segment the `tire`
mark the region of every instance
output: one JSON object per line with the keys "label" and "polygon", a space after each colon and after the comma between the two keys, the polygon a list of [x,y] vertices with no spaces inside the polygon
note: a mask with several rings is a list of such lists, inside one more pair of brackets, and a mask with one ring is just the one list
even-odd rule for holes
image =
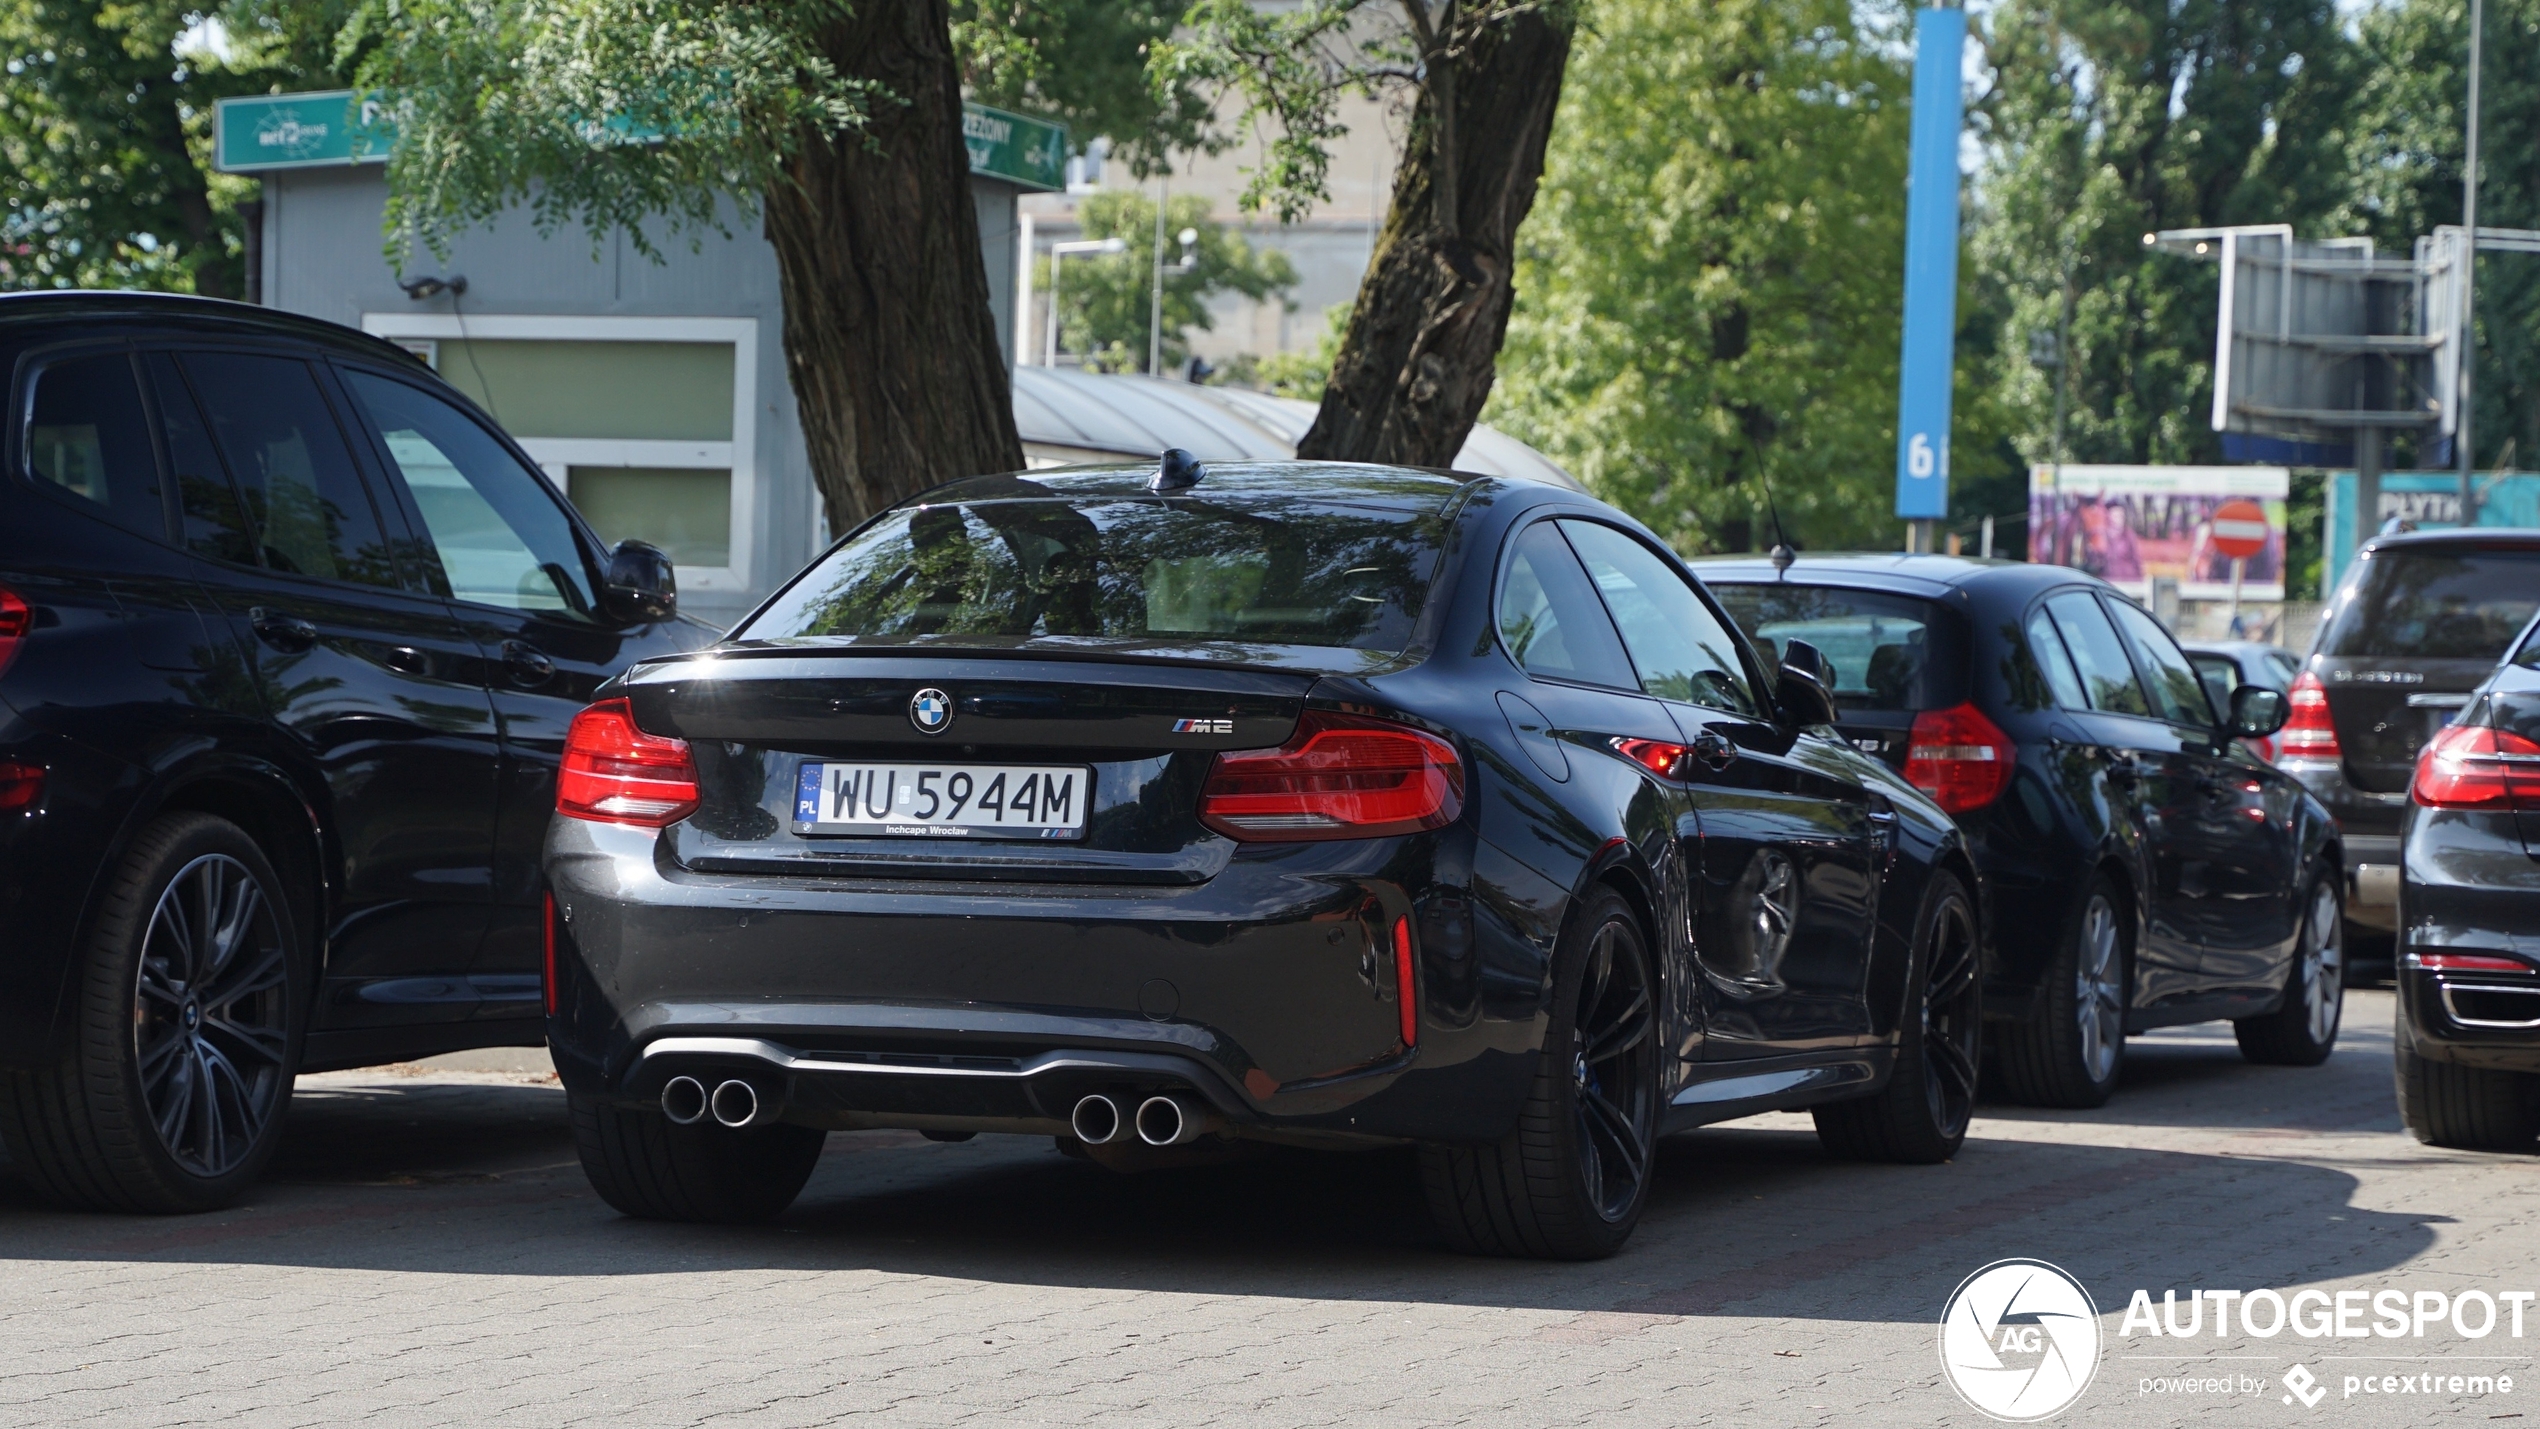
{"label": "tire", "polygon": [[2314,878],[2302,902],[2302,923],[2280,1007],[2274,1013],[2233,1021],[2235,1035],[2243,1055],[2250,1062],[2267,1065],[2318,1066],[2332,1055],[2342,1019],[2343,977],[2343,919],[2334,880],[2325,873]]}
{"label": "tire", "polygon": [[792,1204],[816,1167],[826,1136],[821,1130],[781,1124],[734,1131],[709,1121],[683,1126],[674,1124],[657,1109],[629,1110],[578,1096],[570,1099],[570,1114],[582,1165],[595,1191],[616,1210],[637,1218],[713,1224],[746,1224],[771,1220]]}
{"label": "tire", "polygon": [[147,824],[112,873],[80,952],[74,1033],[62,1060],[49,1068],[0,1074],[0,1137],[37,1197],[61,1207],[158,1213],[201,1213],[230,1203],[254,1183],[279,1144],[304,1035],[310,989],[309,958],[281,882],[261,848],[238,826],[209,815],[179,812]]}
{"label": "tire", "polygon": [[2436,1061],[2418,1053],[2402,1007],[2394,1039],[2394,1079],[2400,1113],[2407,1130],[2421,1143],[2453,1149],[2530,1152],[2540,1147],[2540,1076]]}
{"label": "tire", "polygon": [[2131,981],[2133,931],[2129,904],[2113,880],[2103,872],[2092,874],[2072,928],[2049,968],[2044,1024],[2020,1023],[2003,1026],[1997,1034],[1997,1062],[2005,1092],[2014,1102],[2043,1107],[2086,1109],[2105,1105],[2121,1078],[2124,1050],[2123,1022]]}
{"label": "tire", "polygon": [[1981,1054],[1981,996],[1978,943],[1973,906],[1958,878],[1937,874],[1916,933],[1906,1012],[1900,1027],[1896,1060],[1888,1081],[1873,1095],[1816,1107],[1812,1111],[1819,1140],[1829,1153],[1846,1159],[1933,1165],[1954,1157],[1971,1126]]}
{"label": "tire", "polygon": [[1481,1145],[1425,1144],[1421,1150],[1422,1177],[1434,1220],[1451,1244],[1467,1253],[1576,1260],[1611,1256],[1630,1236],[1646,1203],[1659,1112],[1656,986],[1638,918],[1622,896],[1605,889],[1583,903],[1557,947],[1547,1041],[1515,1130],[1498,1142]]}

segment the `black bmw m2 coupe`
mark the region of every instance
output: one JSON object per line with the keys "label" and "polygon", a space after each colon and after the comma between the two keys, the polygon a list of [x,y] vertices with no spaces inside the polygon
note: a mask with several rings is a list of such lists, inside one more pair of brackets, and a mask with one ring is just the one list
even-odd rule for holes
{"label": "black bmw m2 coupe", "polygon": [[1794,642],[1773,681],[1700,583],[1647,530],[1574,490],[1434,472],[1332,464],[1197,466],[1175,452],[1162,463],[962,480],[870,519],[712,649],[630,668],[573,725],[548,846],[550,1038],[591,1180],[632,1215],[717,1222],[772,1216],[798,1195],[830,1128],[1036,1134],[1120,1168],[1253,1142],[1336,1149],[1416,1142],[1431,1205],[1448,1239],[1469,1251],[1581,1258],[1615,1251],[1641,1214],[1659,1135],[1769,1109],[1810,1107],[1825,1145],[1849,1157],[1937,1163],[1966,1135],[1978,1061],[1981,892],[1954,825],[1900,775],[1834,737],[1821,668]]}

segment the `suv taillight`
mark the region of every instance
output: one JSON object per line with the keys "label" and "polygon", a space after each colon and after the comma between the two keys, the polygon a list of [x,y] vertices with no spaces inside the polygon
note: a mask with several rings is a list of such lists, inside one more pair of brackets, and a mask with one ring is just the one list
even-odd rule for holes
{"label": "suv taillight", "polygon": [[2315,673],[2305,671],[2297,677],[2289,693],[2287,722],[2278,736],[2281,759],[2339,761],[2342,754],[2332,721],[2324,686]]}
{"label": "suv taillight", "polygon": [[1907,781],[1933,798],[1944,811],[1954,814],[1984,807],[1994,801],[2009,784],[2018,755],[2015,744],[1970,702],[1955,707],[1918,713],[1911,727],[1905,773]]}
{"label": "suv taillight", "polygon": [[1288,743],[1275,749],[1219,752],[1201,795],[1199,817],[1208,828],[1240,841],[1321,840],[1386,836],[1437,828],[1453,821],[1460,812],[1465,780],[1457,754],[1444,740],[1405,725],[1365,718],[1308,710]]}
{"label": "suv taillight", "polygon": [[594,703],[576,715],[570,726],[557,782],[556,812],[585,820],[658,828],[684,818],[700,805],[695,766],[685,740],[647,734],[636,726],[628,700],[621,698]]}
{"label": "suv taillight", "polygon": [[2486,727],[2452,725],[2442,730],[2420,753],[2409,794],[2414,804],[2433,809],[2501,811],[2519,809],[2540,809],[2540,744],[2515,734]]}
{"label": "suv taillight", "polygon": [[4,587],[0,587],[0,672],[4,674],[33,625],[32,611],[20,596]]}

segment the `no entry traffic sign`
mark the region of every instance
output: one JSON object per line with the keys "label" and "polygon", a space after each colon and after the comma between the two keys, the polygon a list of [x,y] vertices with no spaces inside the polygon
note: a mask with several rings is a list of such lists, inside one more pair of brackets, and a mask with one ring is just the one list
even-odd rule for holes
{"label": "no entry traffic sign", "polygon": [[2225,503],[2215,510],[2211,524],[2214,548],[2233,560],[2243,560],[2256,555],[2265,548],[2269,532],[2263,509],[2258,503],[2245,499],[2235,499]]}

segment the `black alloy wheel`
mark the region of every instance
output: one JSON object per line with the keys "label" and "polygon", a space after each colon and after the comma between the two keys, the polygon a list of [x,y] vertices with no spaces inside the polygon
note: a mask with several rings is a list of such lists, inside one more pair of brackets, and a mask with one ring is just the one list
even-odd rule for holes
{"label": "black alloy wheel", "polygon": [[38,1196],[64,1206],[161,1212],[206,1211],[232,1200],[251,1183],[278,1144],[297,1062],[308,980],[291,907],[270,861],[243,829],[210,815],[168,814],[145,828],[111,876],[86,948],[75,1041],[61,1064],[0,1077],[0,1136]]}
{"label": "black alloy wheel", "polygon": [[1921,920],[1906,1020],[1900,1027],[1895,1065],[1887,1083],[1872,1095],[1812,1109],[1821,1143],[1833,1154],[1853,1159],[1929,1164],[1949,1160],[1961,1146],[1971,1124],[1981,1055],[1981,998],[1978,937],[1973,906],[1960,880],[1945,873],[1936,876]]}
{"label": "black alloy wheel", "polygon": [[1481,1145],[1427,1144],[1422,1147],[1423,1178],[1433,1216],[1452,1244],[1467,1252],[1565,1259],[1597,1259],[1617,1251],[1638,1222],[1650,1185],[1659,1110],[1656,988],[1638,915],[1620,894],[1604,889],[1576,907],[1556,952],[1549,1034],[1516,1129],[1498,1142]]}

